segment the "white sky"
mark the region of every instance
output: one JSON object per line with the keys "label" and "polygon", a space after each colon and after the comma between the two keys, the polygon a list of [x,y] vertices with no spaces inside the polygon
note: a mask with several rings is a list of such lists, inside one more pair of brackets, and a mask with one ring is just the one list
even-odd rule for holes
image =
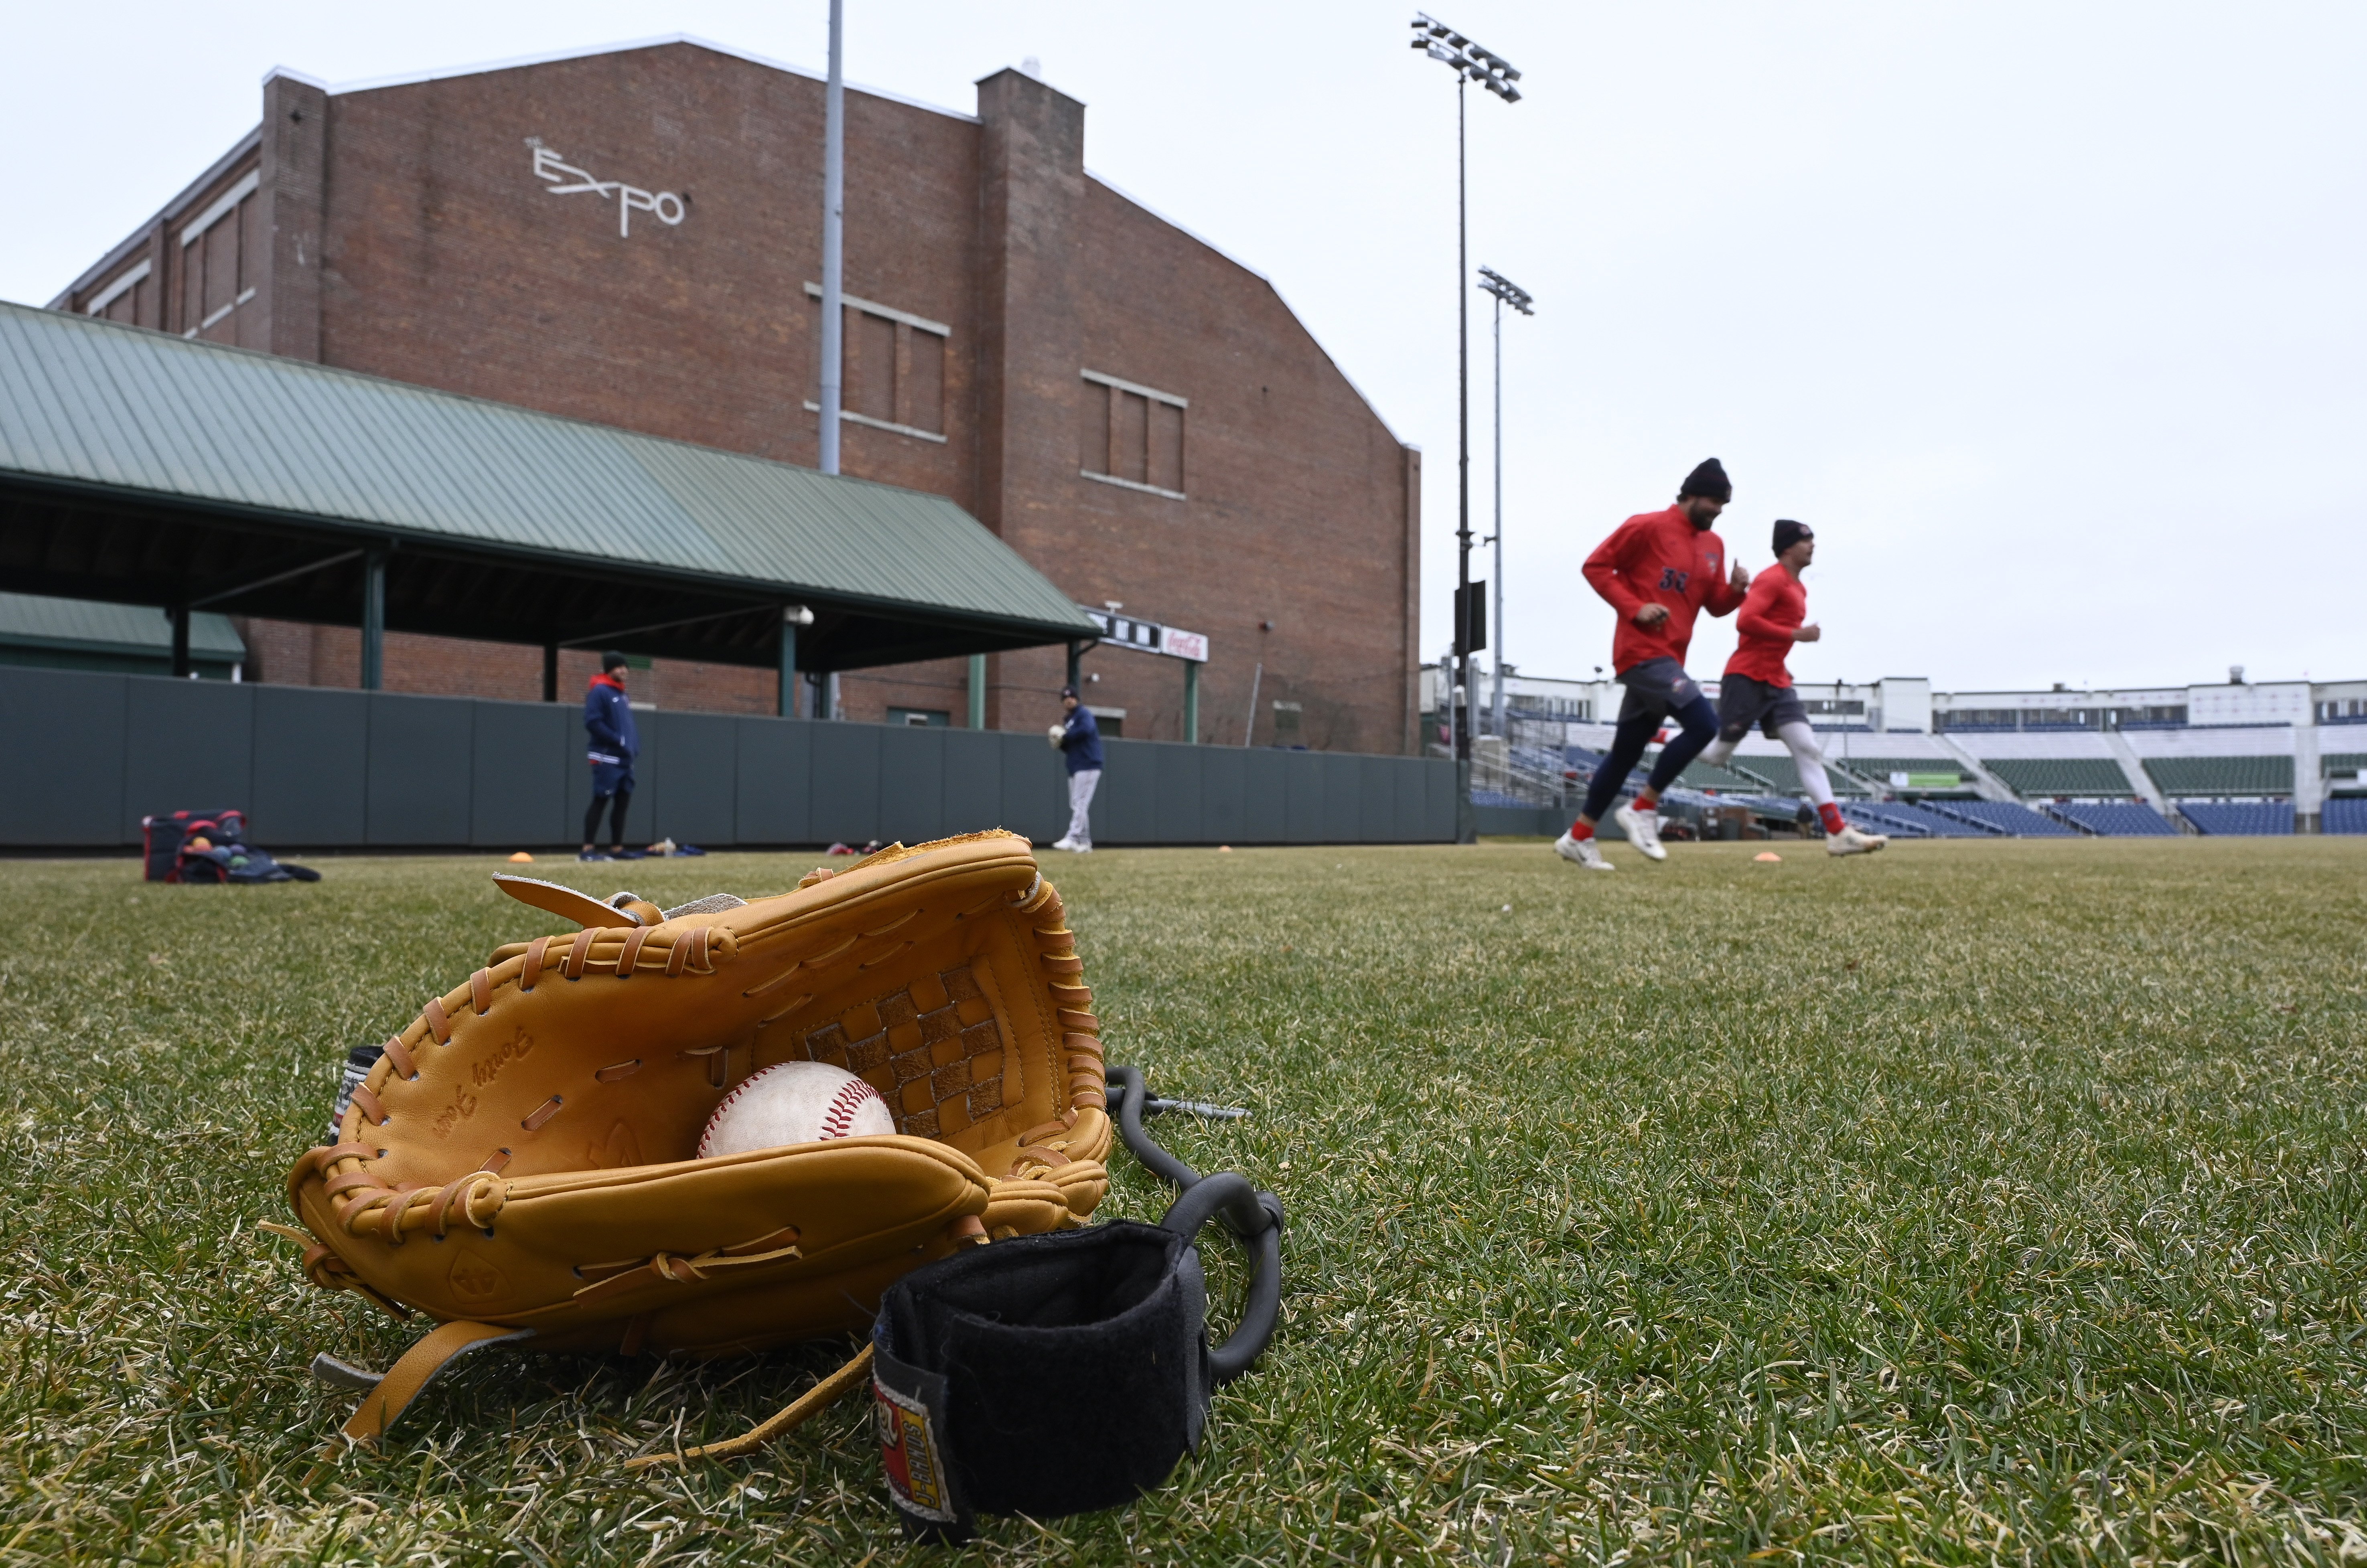
{"label": "white sky", "polygon": [[[1827,638],[1793,660],[1804,680],[1929,674],[1942,689],[2203,680],[2367,676],[2367,527],[2356,470],[2366,455],[2367,8],[2352,4],[1782,3],[1701,0],[1650,6],[1435,0],[1444,18],[1523,69],[1523,103],[1471,97],[1472,254],[1535,292],[1539,314],[1506,325],[1508,650],[1530,673],[1583,675],[1608,660],[1610,615],[1577,573],[1586,551],[1625,514],[1661,505],[1700,457],[1720,455],[1738,486],[1722,532],[1748,565],[1764,566],[1773,517],[1810,521],[1825,554],[1807,580]],[[967,111],[975,78],[1027,56],[1084,102],[1093,172],[1269,276],[1396,432],[1426,449],[1425,649],[1444,642],[1455,506],[1454,91],[1449,72],[1408,49],[1410,6],[1311,0],[1254,8],[848,0],[850,79]],[[0,62],[0,173],[12,197],[0,238],[0,297],[40,304],[254,124],[263,72],[279,62],[333,83],[681,31],[815,67],[825,49],[821,2],[516,0],[352,8],[268,0],[217,8],[125,0],[102,19],[55,6],[13,12]],[[1489,319],[1474,294],[1474,523],[1489,531]],[[1733,642],[1727,621],[1704,623],[1691,663],[1715,674]]]}

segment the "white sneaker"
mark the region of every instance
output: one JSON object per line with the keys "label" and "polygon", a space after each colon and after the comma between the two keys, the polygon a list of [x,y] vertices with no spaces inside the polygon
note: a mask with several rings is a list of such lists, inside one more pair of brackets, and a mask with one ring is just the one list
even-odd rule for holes
{"label": "white sneaker", "polygon": [[1657,811],[1637,809],[1631,803],[1624,803],[1614,811],[1614,818],[1625,833],[1630,843],[1648,858],[1656,861],[1663,861],[1668,857],[1659,837]]}
{"label": "white sneaker", "polygon": [[1594,839],[1577,840],[1566,830],[1553,846],[1557,854],[1583,869],[1608,872],[1617,869],[1603,857]]}
{"label": "white sneaker", "polygon": [[1887,836],[1866,834],[1853,826],[1846,826],[1840,834],[1828,836],[1826,842],[1829,854],[1836,856],[1872,852],[1885,849],[1889,841]]}
{"label": "white sneaker", "polygon": [[1064,852],[1074,852],[1079,848],[1071,837],[1064,836],[1048,846],[1052,849]]}

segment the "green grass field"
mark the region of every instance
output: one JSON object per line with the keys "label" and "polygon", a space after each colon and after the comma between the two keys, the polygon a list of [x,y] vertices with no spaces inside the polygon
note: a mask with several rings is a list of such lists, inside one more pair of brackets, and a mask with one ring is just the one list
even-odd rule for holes
{"label": "green grass field", "polygon": [[[2367,1554],[2367,840],[1920,843],[1840,863],[1797,843],[1769,867],[1746,845],[1677,846],[1668,865],[1582,876],[1536,847],[1104,852],[1055,864],[1116,1059],[1145,1066],[1157,1090],[1254,1107],[1247,1123],[1153,1123],[1194,1164],[1243,1170],[1289,1204],[1284,1326],[1266,1362],[1219,1396],[1205,1451],[1135,1508],[1052,1523],[993,1520],[970,1562],[2351,1561]],[[305,1376],[314,1350],[384,1366],[413,1337],[357,1296],[316,1292],[256,1219],[285,1219],[283,1172],[319,1132],[345,1047],[379,1038],[537,919],[493,892],[493,860],[326,860],[322,885],[232,890],[142,886],[130,863],[6,863],[0,882],[29,922],[0,962],[0,1561],[844,1562],[903,1560],[860,1405],[850,1401],[753,1461],[629,1478],[622,1459],[767,1414],[844,1347],[713,1365],[488,1356],[463,1365],[380,1453],[300,1483],[349,1401]],[[674,897],[787,888],[811,857],[725,856],[627,867],[543,866],[559,879]],[[1166,1195],[1121,1153],[1108,1214],[1155,1218]],[[1241,1270],[1222,1242],[1211,1247],[1228,1324]]]}

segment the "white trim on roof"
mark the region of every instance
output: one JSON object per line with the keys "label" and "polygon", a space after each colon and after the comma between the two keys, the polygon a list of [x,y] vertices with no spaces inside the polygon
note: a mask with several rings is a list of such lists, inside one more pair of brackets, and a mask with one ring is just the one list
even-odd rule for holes
{"label": "white trim on roof", "polygon": [[209,229],[233,211],[241,201],[259,189],[259,169],[250,172],[197,218],[183,225],[179,232],[179,244],[184,250],[202,237]]}
{"label": "white trim on roof", "polygon": [[65,311],[73,294],[102,277],[149,242],[158,223],[168,222],[241,160],[259,149],[261,130],[259,126],[243,136],[204,172],[111,248],[100,260],[87,268],[45,308]]}
{"label": "white trim on roof", "polygon": [[144,258],[134,266],[119,276],[84,306],[84,314],[97,316],[123,295],[152,275],[153,267],[151,261]]}
{"label": "white trim on roof", "polygon": [[[610,43],[577,47],[498,60],[354,81],[327,86],[325,90],[333,96],[406,85],[675,44],[694,46],[761,66],[816,81],[826,81],[825,72],[783,62],[688,33],[680,32]],[[850,82],[845,85],[848,90],[975,124],[977,117],[881,89]],[[277,73],[300,75],[283,67]]]}

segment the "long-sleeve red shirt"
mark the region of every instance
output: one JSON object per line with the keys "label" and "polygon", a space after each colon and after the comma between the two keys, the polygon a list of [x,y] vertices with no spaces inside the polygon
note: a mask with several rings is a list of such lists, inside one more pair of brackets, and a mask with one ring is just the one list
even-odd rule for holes
{"label": "long-sleeve red shirt", "polygon": [[1781,565],[1765,570],[1753,579],[1738,616],[1738,646],[1726,667],[1726,674],[1746,676],[1782,689],[1794,684],[1785,661],[1794,644],[1793,632],[1806,622],[1806,586]]}
{"label": "long-sleeve red shirt", "polygon": [[[1613,651],[1614,672],[1622,672],[1646,660],[1666,656],[1683,662],[1697,612],[1704,608],[1714,616],[1732,613],[1744,600],[1727,581],[1727,555],[1716,532],[1695,529],[1680,506],[1630,517],[1595,549],[1584,564],[1584,574],[1596,592],[1616,610],[1619,618]],[[1670,615],[1651,627],[1637,626],[1633,616],[1647,603],[1661,604]]]}

